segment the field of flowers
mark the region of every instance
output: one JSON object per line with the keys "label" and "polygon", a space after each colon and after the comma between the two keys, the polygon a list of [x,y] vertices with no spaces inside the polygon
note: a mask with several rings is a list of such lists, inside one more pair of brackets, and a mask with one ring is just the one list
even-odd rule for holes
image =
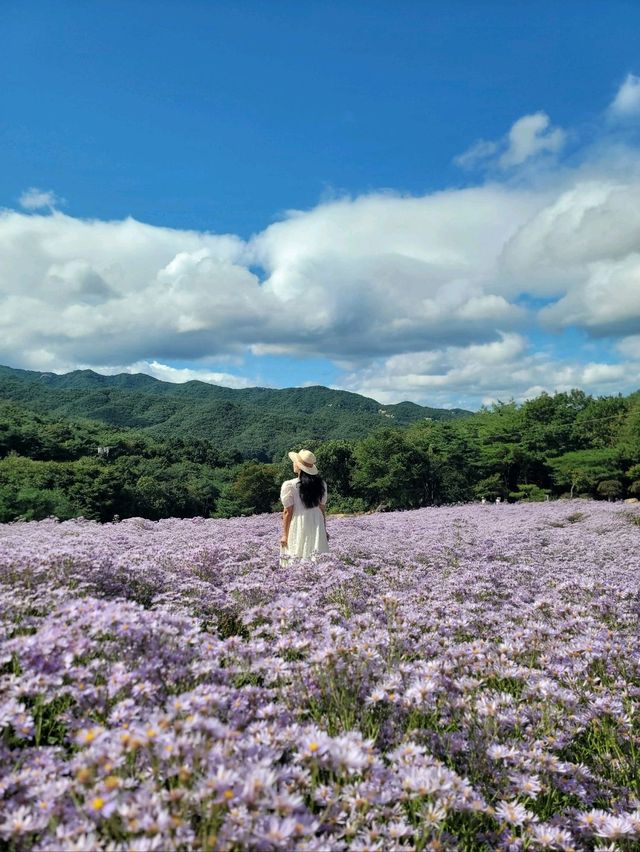
{"label": "field of flowers", "polygon": [[353,850],[640,849],[640,634],[639,626],[640,508],[621,504],[563,501],[547,504],[463,506],[329,520],[332,555],[278,568],[279,517],[149,521],[134,519],[102,526],[88,521],[19,523],[0,527],[1,658],[0,731],[0,845],[16,850],[281,849]]}

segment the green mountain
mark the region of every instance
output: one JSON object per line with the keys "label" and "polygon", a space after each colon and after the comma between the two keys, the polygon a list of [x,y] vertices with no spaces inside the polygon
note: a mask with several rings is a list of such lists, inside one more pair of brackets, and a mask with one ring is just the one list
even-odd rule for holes
{"label": "green mountain", "polygon": [[100,375],[90,370],[80,370],[61,375],[0,366],[0,399],[16,402],[35,412],[91,420],[120,428],[132,428],[165,441],[172,438],[209,439],[221,450],[237,450],[245,456],[266,460],[279,459],[287,449],[331,439],[361,439],[380,427],[405,426],[424,419],[449,420],[472,413],[461,409],[438,409],[407,402],[384,406],[369,397],[319,386],[281,389],[261,388],[235,389],[194,381],[178,384],[164,382],[143,374]]}

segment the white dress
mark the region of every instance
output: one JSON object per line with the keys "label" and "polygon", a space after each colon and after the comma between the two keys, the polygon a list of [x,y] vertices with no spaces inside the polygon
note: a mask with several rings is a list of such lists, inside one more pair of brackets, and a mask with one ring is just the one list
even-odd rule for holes
{"label": "white dress", "polygon": [[[281,488],[280,499],[285,508],[293,506],[294,510],[289,529],[288,540],[288,554],[292,556],[307,558],[316,553],[324,553],[329,552],[323,513],[320,507],[307,508],[302,501],[299,490],[299,481],[297,477],[283,483]],[[323,507],[326,503],[327,495],[327,487],[323,480],[324,492],[320,502]]]}

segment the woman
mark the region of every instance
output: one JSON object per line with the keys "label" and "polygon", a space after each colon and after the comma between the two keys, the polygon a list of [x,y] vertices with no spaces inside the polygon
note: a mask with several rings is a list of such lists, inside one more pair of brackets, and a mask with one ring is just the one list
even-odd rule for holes
{"label": "woman", "polygon": [[297,477],[283,482],[280,497],[284,507],[283,516],[283,530],[280,544],[284,555],[307,558],[316,553],[329,552],[325,510],[327,495],[326,483],[320,478],[316,465],[316,456],[308,450],[303,449],[298,452],[289,452],[288,454],[293,463],[293,470]]}

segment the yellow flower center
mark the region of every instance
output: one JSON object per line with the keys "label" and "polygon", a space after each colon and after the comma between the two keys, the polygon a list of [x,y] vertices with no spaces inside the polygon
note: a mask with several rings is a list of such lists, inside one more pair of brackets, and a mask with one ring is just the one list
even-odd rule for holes
{"label": "yellow flower center", "polygon": [[87,767],[82,767],[77,770],[76,774],[76,778],[79,783],[86,784],[92,779],[92,771]]}

